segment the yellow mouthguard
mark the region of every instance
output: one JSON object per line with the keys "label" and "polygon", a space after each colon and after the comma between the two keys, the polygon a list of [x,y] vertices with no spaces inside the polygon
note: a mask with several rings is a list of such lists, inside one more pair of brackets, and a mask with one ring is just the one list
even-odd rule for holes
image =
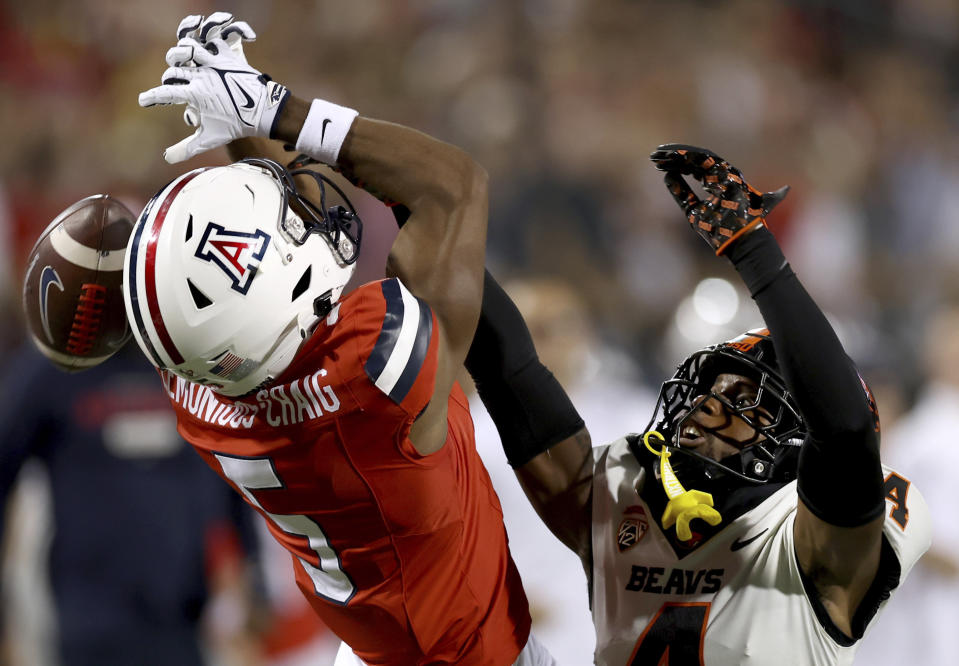
{"label": "yellow mouthguard", "polygon": [[654,430],[646,433],[643,437],[643,443],[650,452],[659,457],[661,480],[665,491],[669,500],[661,519],[663,527],[668,529],[675,524],[678,538],[683,541],[688,541],[693,537],[689,525],[691,520],[698,518],[713,526],[718,525],[722,520],[720,513],[714,508],[711,494],[696,490],[686,491],[676,476],[668,459],[671,454],[663,446],[657,452],[649,442],[650,437],[657,437],[661,442],[665,442],[664,435]]}

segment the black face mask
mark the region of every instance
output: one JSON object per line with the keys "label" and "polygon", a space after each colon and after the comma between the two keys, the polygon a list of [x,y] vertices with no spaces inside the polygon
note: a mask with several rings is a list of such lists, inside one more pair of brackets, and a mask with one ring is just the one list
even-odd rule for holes
{"label": "black face mask", "polygon": [[718,491],[731,489],[742,486],[759,485],[773,481],[789,482],[796,477],[801,440],[792,439],[782,444],[766,441],[762,441],[745,447],[741,450],[717,460],[713,460],[684,448],[671,447],[671,464],[677,476],[684,486],[700,489],[713,494],[712,487]]}
{"label": "black face mask", "polygon": [[[349,265],[357,261],[362,240],[362,222],[352,204],[342,189],[326,176],[313,170],[302,168],[290,171],[272,160],[260,158],[248,158],[240,161],[259,167],[271,173],[281,186],[282,198],[279,226],[292,242],[298,245],[304,244],[310,234],[321,234],[327,238],[333,251],[344,264]],[[299,192],[293,177],[298,175],[309,176],[316,181],[320,194],[320,204],[316,205]],[[333,188],[346,205],[327,206],[327,187]],[[289,220],[286,213],[291,206],[299,217]]]}
{"label": "black face mask", "polygon": [[[646,433],[656,427],[664,436],[669,452],[678,454],[671,457],[671,463],[681,481],[693,487],[724,474],[730,475],[747,484],[762,484],[773,480],[788,481],[795,477],[796,454],[805,434],[805,425],[783,380],[774,366],[767,365],[736,349],[724,344],[695,352],[680,365],[673,377],[663,383],[653,417],[647,426]],[[678,435],[705,395],[711,396],[720,402],[730,418],[739,417],[756,431],[756,435],[739,453],[714,461],[680,446]],[[733,405],[728,398],[711,390],[716,377],[724,371],[750,377],[756,384],[756,404],[741,406]],[[760,422],[757,409],[769,416]]]}
{"label": "black face mask", "polygon": [[[714,535],[734,520],[759,504],[786,484],[786,481],[776,480],[760,484],[747,482],[732,474],[726,473],[724,469],[734,469],[742,465],[741,452],[725,457],[711,465],[692,457],[683,456],[682,462],[678,461],[679,456],[670,456],[677,460],[673,467],[678,477],[682,473],[681,481],[686,488],[710,494],[713,500],[713,508],[722,516],[722,521],[714,526],[700,520],[695,520],[689,525],[696,536],[688,542],[681,541],[673,530],[663,529],[676,553],[688,552]],[[631,451],[638,457],[646,471],[648,482],[641,491],[642,496],[662,526],[661,516],[669,501],[663,487],[657,458],[649,453],[643,454],[639,435],[628,438]]]}

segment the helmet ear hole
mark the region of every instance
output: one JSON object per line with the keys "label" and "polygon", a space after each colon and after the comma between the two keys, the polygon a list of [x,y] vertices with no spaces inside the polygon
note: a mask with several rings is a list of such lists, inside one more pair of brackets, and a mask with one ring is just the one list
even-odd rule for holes
{"label": "helmet ear hole", "polygon": [[197,309],[201,310],[214,304],[213,301],[197,288],[189,278],[186,279],[187,283],[189,287],[192,298]]}
{"label": "helmet ear hole", "polygon": [[314,315],[320,318],[324,317],[332,311],[332,290],[328,290],[314,300],[313,307],[314,305]]}
{"label": "helmet ear hole", "polygon": [[308,290],[311,282],[311,278],[312,266],[308,266],[294,287],[291,294],[291,302],[296,300],[300,296]]}

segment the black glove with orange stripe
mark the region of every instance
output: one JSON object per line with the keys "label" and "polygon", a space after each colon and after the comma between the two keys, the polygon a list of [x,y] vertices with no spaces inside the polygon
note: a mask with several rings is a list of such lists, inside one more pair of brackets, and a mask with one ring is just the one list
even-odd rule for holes
{"label": "black glove with orange stripe", "polygon": [[[664,179],[671,194],[686,215],[690,224],[713,249],[717,256],[722,254],[738,239],[753,229],[765,223],[765,217],[787,194],[789,185],[772,192],[762,193],[747,183],[739,170],[714,153],[706,149],[682,144],[665,144],[658,147],[650,156],[657,169],[666,172]],[[685,180],[684,176],[690,176],[699,181],[709,196],[704,200],[700,200]]]}

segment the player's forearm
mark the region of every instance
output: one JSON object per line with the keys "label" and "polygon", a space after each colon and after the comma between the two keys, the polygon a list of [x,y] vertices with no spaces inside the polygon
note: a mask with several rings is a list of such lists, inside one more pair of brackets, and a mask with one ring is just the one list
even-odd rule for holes
{"label": "player's forearm", "polygon": [[882,478],[879,457],[878,421],[856,369],[825,316],[803,287],[784,258],[772,234],[766,228],[761,228],[733,246],[730,256],[749,288],[770,331],[784,377],[806,422],[809,436],[800,456],[799,489],[805,502],[815,514],[830,524],[850,527],[870,522],[883,508]]}
{"label": "player's forearm", "polygon": [[525,464],[515,469],[517,479],[537,513],[553,534],[565,545],[578,555],[585,565],[590,557],[591,500],[593,473],[593,461],[590,435],[584,426],[571,436],[557,443]]}
{"label": "player's forearm", "polygon": [[590,438],[583,421],[559,382],[539,360],[531,335],[520,312],[508,295],[486,270],[480,319],[465,364],[474,381],[479,395],[497,428],[504,451],[532,505],[550,529],[563,543],[583,557],[588,551],[589,499],[592,477],[592,462]]}
{"label": "player's forearm", "polygon": [[[482,270],[485,254],[488,195],[488,179],[485,170],[460,149],[408,127],[357,116],[350,110],[316,100],[309,106],[301,99],[291,98],[281,116],[278,134],[283,141],[293,141],[295,132],[297,149],[336,167],[349,179],[381,199],[401,204],[410,211],[410,223],[403,226],[392,247],[387,268],[388,274],[399,276],[415,295],[426,300],[444,324],[454,347],[464,354],[472,335],[482,293]],[[329,127],[336,137],[342,134],[342,142],[333,148],[322,132],[329,115]],[[462,356],[457,356],[456,365],[462,363]]]}
{"label": "player's forearm", "polygon": [[[415,213],[418,206],[437,205],[451,209],[472,198],[485,196],[486,172],[461,149],[405,126],[358,116],[352,123],[337,154],[335,166],[356,183],[380,197],[403,204]],[[296,145],[310,110],[310,103],[292,95],[280,116],[277,128],[277,137],[287,143]]]}
{"label": "player's forearm", "polygon": [[[490,273],[486,270],[480,318],[465,363],[479,394],[497,429],[508,461],[515,468],[521,467],[537,456],[583,429],[584,422],[555,376],[540,361],[527,325],[516,305]],[[579,460],[563,475],[571,480],[579,474]]]}
{"label": "player's forearm", "polygon": [[479,312],[482,295],[488,209],[488,182],[486,172],[463,151],[410,128],[360,117],[356,119],[340,153],[337,165],[347,177],[380,198],[401,203],[411,214],[393,242],[386,267],[387,274],[398,276],[416,296],[429,302],[441,325],[451,354],[443,375],[460,367],[472,338]]}
{"label": "player's forearm", "polygon": [[337,165],[346,175],[382,197],[404,204],[414,215],[424,206],[437,206],[448,213],[478,199],[486,200],[487,177],[485,171],[462,150],[404,126],[360,117],[356,121],[341,150]]}
{"label": "player's forearm", "polygon": [[761,228],[741,240],[730,252],[730,257],[746,283],[771,333],[783,373],[799,405],[810,432],[821,437],[828,437],[842,432],[873,431],[872,416],[856,369],[822,311],[805,290],[784,258],[776,240],[768,229]]}

